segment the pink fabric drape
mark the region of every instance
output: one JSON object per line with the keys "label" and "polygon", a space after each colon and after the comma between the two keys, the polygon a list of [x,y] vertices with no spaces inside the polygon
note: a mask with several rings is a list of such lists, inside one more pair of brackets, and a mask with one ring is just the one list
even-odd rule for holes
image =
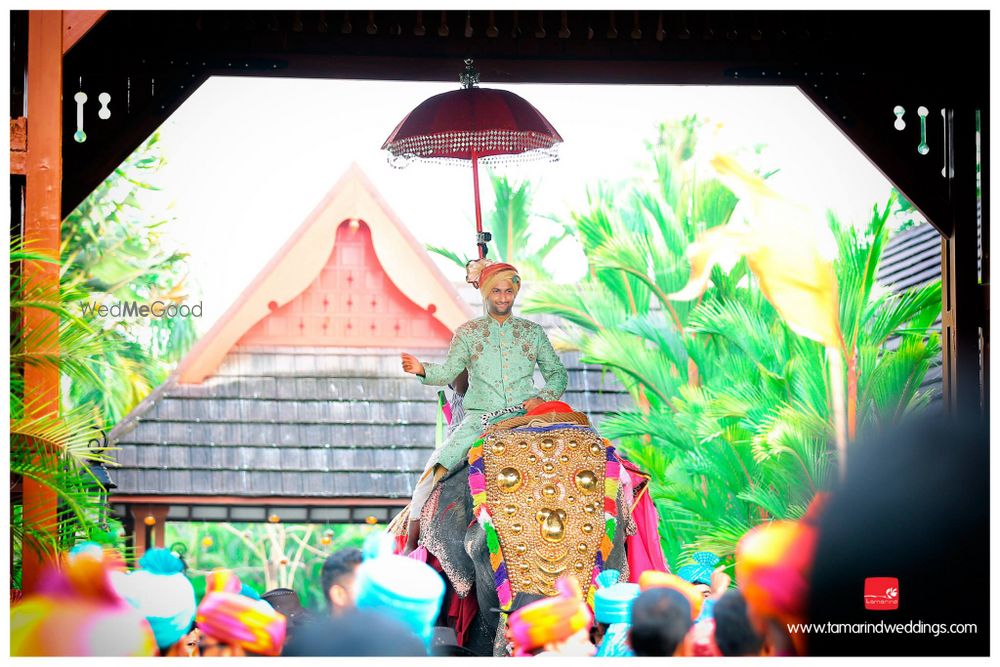
{"label": "pink fabric drape", "polygon": [[[647,490],[643,490],[639,501],[634,505],[633,518],[637,528],[636,534],[626,537],[626,545],[630,576],[629,581],[636,583],[643,572],[649,570],[670,572],[662,548],[658,528],[659,518],[654,503]],[[647,478],[631,463],[622,458],[622,464],[629,474],[633,488],[637,488]]]}

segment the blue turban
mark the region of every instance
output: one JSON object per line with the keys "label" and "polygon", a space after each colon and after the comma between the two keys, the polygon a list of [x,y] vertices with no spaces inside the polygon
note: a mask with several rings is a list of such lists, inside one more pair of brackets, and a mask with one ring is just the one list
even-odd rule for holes
{"label": "blue turban", "polygon": [[355,605],[359,609],[370,609],[401,621],[429,648],[433,633],[433,626],[439,614],[445,591],[445,584],[439,573],[426,564],[416,560],[388,553],[385,541],[374,534],[366,542],[363,552],[365,558],[357,570],[355,583],[356,591]]}
{"label": "blue turban", "polygon": [[695,584],[700,584],[711,585],[711,577],[714,570],[720,561],[720,557],[710,552],[702,551],[694,554],[692,559],[696,562],[680,567],[676,574],[688,582]]}
{"label": "blue turban", "polygon": [[610,569],[598,575],[597,582],[600,587],[596,590],[594,600],[594,617],[597,622],[609,625],[619,623],[630,623],[631,605],[640,593],[639,585],[634,583],[618,583],[619,571]]}
{"label": "blue turban", "polygon": [[194,621],[196,607],[195,594],[192,584],[183,573],[184,563],[167,549],[152,549],[144,555],[139,564],[141,569],[128,574],[121,574],[112,578],[118,594],[144,615],[152,628],[159,648],[164,651],[190,631]]}

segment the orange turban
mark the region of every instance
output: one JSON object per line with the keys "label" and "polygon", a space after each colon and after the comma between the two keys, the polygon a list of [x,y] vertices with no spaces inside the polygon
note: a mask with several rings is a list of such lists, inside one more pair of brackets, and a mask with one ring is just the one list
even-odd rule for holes
{"label": "orange turban", "polygon": [[640,590],[644,592],[652,588],[667,588],[672,589],[683,595],[690,604],[692,621],[698,618],[704,598],[703,594],[693,584],[674,574],[653,570],[647,570],[640,575],[639,582]]}
{"label": "orange turban", "polygon": [[510,280],[513,286],[515,297],[519,291],[521,282],[517,269],[511,264],[499,262],[494,262],[485,259],[471,262],[467,269],[467,281],[477,287],[485,298],[496,284],[503,280]]}
{"label": "orange turban", "polygon": [[806,522],[781,520],[758,525],[743,536],[736,546],[736,581],[750,608],[762,617],[778,619],[786,623],[804,622],[808,596],[808,581],[818,535],[816,529]]}

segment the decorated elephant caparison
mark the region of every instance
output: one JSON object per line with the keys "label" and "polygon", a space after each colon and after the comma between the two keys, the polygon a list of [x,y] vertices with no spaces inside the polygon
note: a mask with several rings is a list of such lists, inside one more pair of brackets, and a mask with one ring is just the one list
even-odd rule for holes
{"label": "decorated elephant caparison", "polygon": [[[525,601],[557,594],[555,581],[572,573],[580,583],[588,603],[592,605],[596,578],[605,569],[619,570],[622,581],[636,580],[641,572],[631,572],[629,567],[666,570],[657,532],[655,514],[645,489],[647,478],[617,454],[614,447],[594,429],[585,415],[559,403],[564,410],[505,418],[487,415],[483,433],[470,451],[466,463],[440,478],[422,511],[420,543],[437,563],[450,585],[441,620],[454,627],[465,647],[481,655],[507,655],[505,633],[507,615]],[[638,527],[634,517],[641,502],[644,519]],[[405,521],[395,520],[396,534]]]}

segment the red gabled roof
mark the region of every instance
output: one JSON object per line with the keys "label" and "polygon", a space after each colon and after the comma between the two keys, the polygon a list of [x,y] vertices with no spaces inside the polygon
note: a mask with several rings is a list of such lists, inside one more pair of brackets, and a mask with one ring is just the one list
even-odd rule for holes
{"label": "red gabled roof", "polygon": [[388,347],[446,347],[453,331],[474,314],[425,251],[377,192],[358,166],[353,164],[229,309],[199,341],[177,367],[180,383],[199,383],[214,372],[227,353],[237,344]]}

